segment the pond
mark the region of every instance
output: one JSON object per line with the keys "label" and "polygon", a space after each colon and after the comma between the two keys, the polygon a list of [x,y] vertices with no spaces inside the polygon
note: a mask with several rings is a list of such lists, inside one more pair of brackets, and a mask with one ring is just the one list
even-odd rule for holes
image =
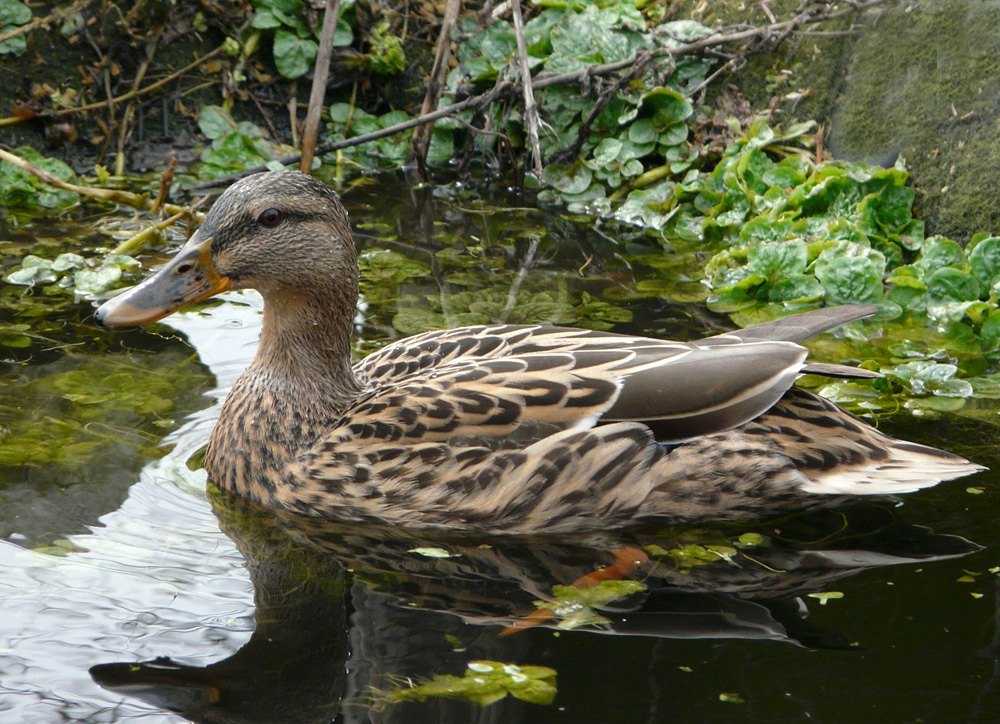
{"label": "pond", "polygon": [[[96,330],[88,302],[51,302],[46,339],[4,349],[0,408],[0,721],[21,722],[574,722],[995,722],[1000,714],[1000,534],[996,472],[985,472],[911,495],[758,522],[544,539],[418,537],[368,526],[335,526],[255,508],[208,488],[198,464],[222,398],[253,354],[260,325],[258,296],[231,292],[221,302],[176,315],[151,330]],[[539,210],[510,192],[450,186],[415,189],[382,177],[344,193],[362,254],[363,281],[356,348],[359,356],[396,337],[428,328],[500,320],[584,325],[689,340],[732,327],[727,318],[707,312],[692,274],[702,252],[673,247],[665,251],[640,234]],[[957,413],[917,416],[906,410],[878,416],[879,428],[897,437],[943,447],[1000,471],[986,415],[999,413],[982,402],[978,417]],[[65,236],[96,244],[87,231],[106,211],[73,220],[45,219],[0,228],[7,263],[27,253],[59,252]],[[566,587],[606,567],[608,580],[588,589]]]}

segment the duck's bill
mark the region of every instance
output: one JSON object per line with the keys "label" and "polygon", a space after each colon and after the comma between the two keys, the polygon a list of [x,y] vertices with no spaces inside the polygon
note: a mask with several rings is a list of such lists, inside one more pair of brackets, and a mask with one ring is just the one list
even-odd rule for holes
{"label": "duck's bill", "polygon": [[211,238],[201,239],[197,232],[174,258],[151,277],[101,305],[96,314],[97,323],[107,326],[125,326],[150,324],[192,303],[202,300],[229,289],[230,279],[218,275],[211,262]]}

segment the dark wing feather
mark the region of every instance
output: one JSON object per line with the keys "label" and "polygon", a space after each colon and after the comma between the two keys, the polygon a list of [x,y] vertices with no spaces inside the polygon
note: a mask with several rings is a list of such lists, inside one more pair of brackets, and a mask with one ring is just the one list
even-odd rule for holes
{"label": "dark wing feather", "polygon": [[841,305],[788,316],[773,321],[718,335],[698,341],[699,345],[735,344],[759,341],[783,341],[799,343],[824,332],[854,321],[874,315],[879,309],[872,305]]}
{"label": "dark wing feather", "polygon": [[449,436],[515,436],[520,442],[531,438],[523,432],[538,424],[548,425],[538,433],[608,421],[657,421],[657,435],[664,441],[676,442],[735,427],[765,412],[788,390],[801,370],[807,351],[797,344],[781,341],[764,341],[738,344],[694,345],[574,329],[503,325],[428,333],[390,346],[361,362],[355,369],[380,391],[347,415],[352,433],[359,438],[442,440]]}

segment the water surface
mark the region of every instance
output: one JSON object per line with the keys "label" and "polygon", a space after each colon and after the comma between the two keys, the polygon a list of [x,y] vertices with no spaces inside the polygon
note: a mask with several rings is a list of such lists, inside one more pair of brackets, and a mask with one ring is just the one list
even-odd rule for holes
{"label": "water surface", "polygon": [[[257,509],[209,491],[196,464],[225,392],[252,356],[259,331],[259,299],[248,293],[227,295],[224,303],[177,315],[154,331],[103,332],[71,349],[72,325],[88,323],[85,302],[67,314],[67,338],[5,361],[0,399],[7,408],[101,432],[70,456],[0,467],[0,722],[167,722],[195,721],[502,722],[993,722],[1000,716],[997,610],[1000,605],[996,477],[990,472],[908,496],[762,523],[564,539],[512,541],[413,538],[390,530],[325,525]],[[369,266],[359,323],[358,354],[425,325],[471,323],[482,317],[613,325],[614,329],[686,339],[725,329],[728,320],[706,312],[688,278],[692,257],[622,230],[584,226],[548,210],[519,210],[521,199],[451,187],[411,191],[382,180],[344,196]],[[468,662],[480,659],[555,669],[557,694],[549,705],[508,697],[483,709],[465,701],[387,703],[388,691],[441,674],[462,675]],[[614,549],[721,550],[748,533],[768,542],[710,562],[682,557],[651,559],[631,575],[643,588],[594,610],[548,619],[508,632],[562,585],[612,563]],[[1000,470],[987,429],[958,415],[919,419],[904,411],[878,420],[889,434],[950,449]],[[147,393],[158,379],[170,379],[170,409],[146,399],[87,420],[78,407],[90,403],[65,375],[79,368],[106,381],[125,368]],[[634,291],[642,281],[663,295],[645,298]]]}

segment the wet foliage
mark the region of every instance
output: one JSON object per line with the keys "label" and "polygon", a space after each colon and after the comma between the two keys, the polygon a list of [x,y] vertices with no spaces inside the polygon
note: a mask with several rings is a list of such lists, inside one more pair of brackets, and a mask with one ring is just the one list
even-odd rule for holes
{"label": "wet foliage", "polygon": [[464,700],[483,706],[495,703],[508,695],[533,704],[551,704],[556,695],[556,672],[551,668],[539,666],[521,666],[493,661],[473,661],[468,663],[465,672],[461,677],[452,675],[438,675],[427,681],[399,687],[387,692],[376,692],[374,700],[376,707],[382,707],[390,703],[413,701],[425,702],[430,698],[444,698]]}
{"label": "wet foliage", "polygon": [[[0,35],[6,34],[27,23],[32,19],[32,13],[30,8],[17,0],[0,0]],[[16,36],[0,42],[0,54],[11,54],[15,56],[22,55],[27,48],[26,39],[22,36]]]}

